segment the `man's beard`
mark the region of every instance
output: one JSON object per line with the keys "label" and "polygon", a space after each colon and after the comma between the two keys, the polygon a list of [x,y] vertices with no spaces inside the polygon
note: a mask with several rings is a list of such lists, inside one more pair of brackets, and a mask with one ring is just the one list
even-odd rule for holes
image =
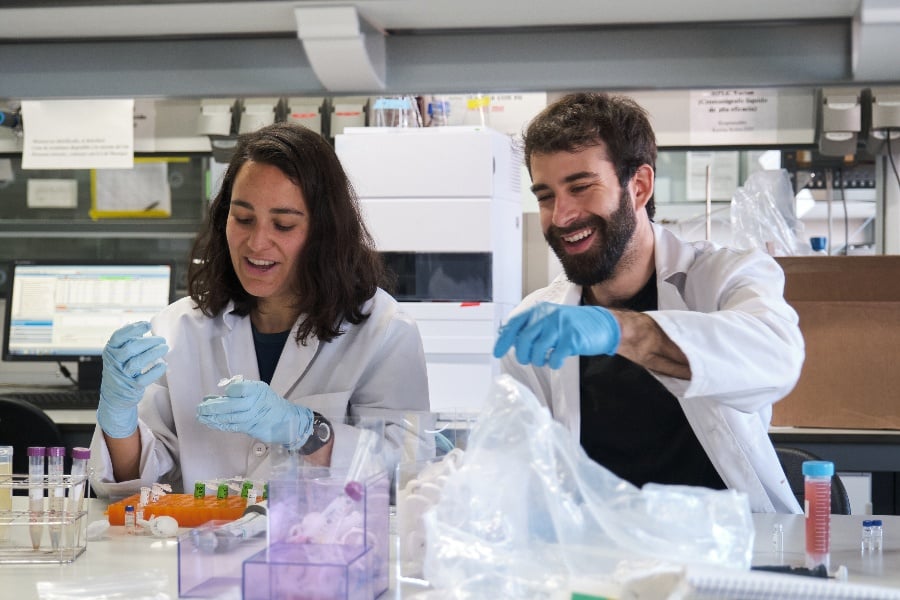
{"label": "man's beard", "polygon": [[[569,280],[581,286],[591,286],[606,281],[612,277],[623,256],[636,228],[636,218],[631,206],[630,198],[627,190],[623,190],[617,210],[606,220],[594,215],[574,225],[564,229],[551,225],[544,234],[548,243],[558,257]],[[568,254],[562,237],[588,227],[595,229],[595,239],[590,249],[578,254]]]}

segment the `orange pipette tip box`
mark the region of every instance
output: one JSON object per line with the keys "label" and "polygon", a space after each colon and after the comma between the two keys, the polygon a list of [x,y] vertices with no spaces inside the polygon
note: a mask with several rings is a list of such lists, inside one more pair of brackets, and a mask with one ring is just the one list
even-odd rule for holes
{"label": "orange pipette tip box", "polygon": [[[247,499],[239,496],[231,496],[221,499],[214,496],[206,496],[202,498],[196,498],[192,495],[186,494],[167,494],[160,497],[158,501],[146,504],[143,517],[146,521],[155,516],[170,516],[176,519],[180,527],[196,527],[212,520],[234,520],[242,516],[247,506]],[[138,493],[120,501],[109,505],[107,512],[110,525],[124,525],[125,505],[132,505],[137,507],[140,497]]]}

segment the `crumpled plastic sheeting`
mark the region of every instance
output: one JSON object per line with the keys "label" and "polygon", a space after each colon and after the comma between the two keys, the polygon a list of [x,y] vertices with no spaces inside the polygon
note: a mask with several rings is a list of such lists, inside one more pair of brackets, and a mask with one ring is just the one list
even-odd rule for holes
{"label": "crumpled plastic sheeting", "polygon": [[552,417],[529,390],[506,374],[495,379],[484,410],[472,431],[461,466],[445,482],[440,501],[425,515],[427,546],[424,567],[425,577],[443,597],[471,598],[508,597],[548,598],[567,589],[572,576],[613,574],[620,563],[650,559],[679,563],[696,563],[750,569],[754,532],[747,495],[730,490],[716,491],[698,487],[649,485],[640,490],[588,458],[574,436]]}
{"label": "crumpled plastic sheeting", "polygon": [[798,235],[803,232],[804,224],[795,217],[793,189],[787,171],[783,169],[753,172],[747,179],[743,186],[736,190],[731,202],[731,221],[734,246],[741,249],[758,248],[774,256],[789,256],[808,253],[803,251],[808,246],[798,240]]}

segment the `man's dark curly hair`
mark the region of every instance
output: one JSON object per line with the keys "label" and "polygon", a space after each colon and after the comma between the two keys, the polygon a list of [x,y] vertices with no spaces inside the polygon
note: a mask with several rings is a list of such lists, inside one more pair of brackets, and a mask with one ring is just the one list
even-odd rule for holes
{"label": "man's dark curly hair", "polygon": [[[657,151],[655,136],[646,111],[630,98],[602,93],[575,93],[567,95],[548,106],[529,123],[523,139],[525,165],[530,171],[532,155],[560,152],[574,152],[602,142],[606,144],[609,159],[613,162],[620,185],[624,188],[642,164],[646,164],[655,170]],[[648,216],[652,220],[655,213],[655,204],[652,196],[646,205]]]}
{"label": "man's dark curly hair", "polygon": [[361,310],[363,303],[374,295],[378,286],[388,284],[383,262],[362,219],[356,195],[332,146],[319,134],[299,125],[278,123],[241,136],[223,179],[220,190],[211,204],[206,220],[193,245],[188,272],[188,292],[205,315],[211,317],[220,313],[230,301],[234,301],[236,314],[247,316],[259,301],[243,288],[234,270],[226,237],[226,225],[234,182],[239,171],[248,161],[275,166],[300,188],[308,208],[310,223],[307,239],[296,264],[297,287],[295,309],[304,317],[297,334],[297,341],[305,344],[310,335],[327,342],[340,335],[343,320],[357,325],[369,316]]}

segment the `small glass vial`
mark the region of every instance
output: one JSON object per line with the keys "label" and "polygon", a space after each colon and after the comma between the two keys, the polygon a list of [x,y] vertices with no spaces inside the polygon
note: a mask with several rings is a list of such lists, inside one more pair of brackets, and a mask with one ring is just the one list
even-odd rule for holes
{"label": "small glass vial", "polygon": [[871,550],[876,553],[881,553],[883,548],[883,527],[881,518],[872,520]]}
{"label": "small glass vial", "polygon": [[783,525],[780,523],[774,523],[772,529],[772,550],[774,558],[778,565],[784,565],[784,536]]}
{"label": "small glass vial", "polygon": [[136,525],[135,509],[133,505],[126,505],[125,510],[124,523],[126,535],[127,534],[135,535],[135,523]]}
{"label": "small glass vial", "polygon": [[773,525],[772,536],[772,549],[775,554],[780,555],[783,553],[784,547],[784,537],[783,526],[780,522]]}
{"label": "small glass vial", "polygon": [[864,554],[869,553],[873,548],[873,520],[863,520],[861,534],[861,552]]}

